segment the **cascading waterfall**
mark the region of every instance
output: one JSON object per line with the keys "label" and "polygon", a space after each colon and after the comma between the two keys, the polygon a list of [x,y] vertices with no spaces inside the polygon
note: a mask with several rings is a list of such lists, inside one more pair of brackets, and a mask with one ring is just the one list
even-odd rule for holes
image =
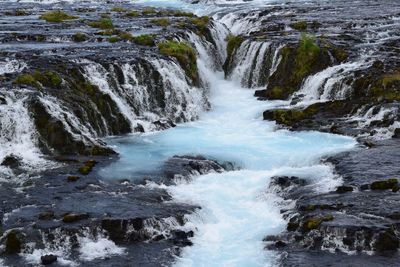
{"label": "cascading waterfall", "polygon": [[313,102],[322,102],[337,99],[345,99],[351,91],[352,87],[343,83],[344,79],[350,77],[355,71],[367,68],[372,64],[364,60],[357,61],[351,62],[346,62],[341,64],[330,67],[318,73],[307,78],[304,82],[301,88],[293,97],[302,97],[302,102],[301,104]]}
{"label": "cascading waterfall", "polygon": [[[12,92],[2,92],[1,98],[2,96],[4,103],[0,103],[0,164],[7,156],[12,156],[19,160],[20,167],[28,171],[36,170],[40,167],[48,167],[53,164],[41,157],[43,156],[37,146],[37,137],[36,130],[26,106],[26,102],[29,96],[28,90],[16,93]],[[6,166],[0,165],[0,175],[11,176],[13,175],[12,171]]]}
{"label": "cascading waterfall", "polygon": [[261,86],[265,85],[266,81],[263,81],[262,76],[265,76],[265,72],[269,72],[265,68],[268,57],[269,56],[267,52],[271,49],[271,43],[265,42],[246,40],[240,47],[235,54],[235,59],[233,63],[233,69],[229,76],[230,78],[235,79],[243,85],[241,86],[252,88]]}

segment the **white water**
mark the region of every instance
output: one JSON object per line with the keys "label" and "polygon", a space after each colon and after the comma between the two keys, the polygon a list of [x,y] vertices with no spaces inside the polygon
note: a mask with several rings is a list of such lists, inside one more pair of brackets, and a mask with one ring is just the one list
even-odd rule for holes
{"label": "white water", "polygon": [[109,140],[121,154],[121,160],[100,172],[104,177],[135,178],[140,176],[135,175],[161,166],[162,162],[174,155],[197,154],[224,161],[231,161],[240,166],[243,170],[218,174],[214,173],[197,177],[190,183],[183,182],[175,186],[166,187],[173,197],[175,202],[193,203],[202,207],[198,212],[187,217],[188,222],[185,226],[196,231],[192,246],[184,249],[181,258],[177,259],[176,266],[257,266],[274,265],[277,255],[263,249],[264,245],[262,239],[268,234],[276,234],[283,230],[284,223],[279,212],[278,198],[267,191],[270,178],[276,175],[297,175],[319,185],[316,190],[328,191],[340,184],[340,179],[334,176],[330,167],[318,163],[321,157],[349,149],[355,146],[355,141],[351,138],[315,132],[304,132],[294,133],[284,130],[276,130],[275,123],[262,121],[261,117],[262,111],[287,102],[263,102],[255,100],[252,90],[242,88],[237,82],[224,80],[222,73],[216,73],[199,59],[199,65],[210,81],[212,111],[202,115],[199,121],[183,124],[165,131]]}

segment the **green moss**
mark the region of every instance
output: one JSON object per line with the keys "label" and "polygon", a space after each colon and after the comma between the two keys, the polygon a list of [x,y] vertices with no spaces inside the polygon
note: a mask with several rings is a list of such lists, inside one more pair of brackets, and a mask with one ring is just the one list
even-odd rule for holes
{"label": "green moss", "polygon": [[97,163],[97,162],[93,160],[88,160],[90,161],[86,161],[83,166],[79,168],[79,172],[84,175],[88,175],[92,170],[93,168]]}
{"label": "green moss", "polygon": [[133,10],[131,11],[126,12],[125,16],[128,17],[139,17],[141,14],[139,11]]}
{"label": "green moss", "polygon": [[114,43],[120,41],[120,38],[117,36],[113,36],[108,39],[108,40],[110,43]]}
{"label": "green moss", "polygon": [[343,62],[348,59],[349,55],[346,50],[340,47],[336,47],[332,49],[332,53],[334,58],[339,62]]}
{"label": "green moss", "polygon": [[398,180],[395,178],[391,178],[393,179],[390,179],[382,181],[377,181],[372,183],[370,187],[373,190],[385,190],[392,189],[392,190],[398,186]]}
{"label": "green moss", "polygon": [[19,9],[15,11],[15,16],[25,16],[29,14],[25,11],[25,10]]}
{"label": "green moss", "polygon": [[170,20],[167,18],[158,18],[156,19],[152,19],[151,22],[152,23],[159,26],[166,27],[170,25]]}
{"label": "green moss", "polygon": [[179,11],[172,11],[171,14],[172,15],[176,17],[187,17],[191,18],[197,16],[194,14],[189,12]]}
{"label": "green moss", "polygon": [[316,43],[315,38],[304,34],[302,34],[299,47],[298,46],[296,58],[295,60],[296,66],[295,70],[293,74],[293,78],[295,83],[301,82],[304,78],[310,74],[312,66],[316,61],[320,52],[320,47]]}
{"label": "green moss", "polygon": [[85,213],[83,214],[78,214],[70,213],[63,216],[63,222],[66,223],[73,223],[81,220],[88,219],[89,217],[89,215]]}
{"label": "green moss", "polygon": [[44,86],[55,88],[58,88],[62,83],[62,79],[57,73],[50,71],[45,71],[44,73],[37,71],[36,70],[33,74],[34,79]]}
{"label": "green moss", "polygon": [[40,16],[40,19],[42,19],[48,22],[53,22],[57,23],[62,22],[68,20],[72,20],[78,18],[75,16],[73,16],[66,13],[62,11],[50,11],[52,12],[48,12]]}
{"label": "green moss", "polygon": [[400,82],[400,71],[399,71],[392,74],[385,75],[382,80],[382,84],[385,88],[389,86],[391,84],[395,82]]}
{"label": "green moss", "polygon": [[113,12],[121,13],[126,12],[127,12],[127,9],[126,9],[122,7],[114,7],[110,10]]}
{"label": "green moss", "polygon": [[87,35],[83,33],[77,33],[72,36],[72,40],[75,42],[82,42],[87,40]]}
{"label": "green moss", "polygon": [[148,46],[155,46],[155,35],[151,34],[144,34],[142,35],[133,37],[132,40],[135,43],[139,45]]}
{"label": "green moss", "polygon": [[308,26],[306,21],[300,21],[290,24],[290,27],[294,29],[299,31],[303,31],[307,29]]}
{"label": "green moss", "polygon": [[284,97],[285,90],[282,87],[276,86],[266,92],[266,97],[271,100],[283,99]]}
{"label": "green moss", "polygon": [[37,86],[38,85],[36,79],[30,74],[21,74],[19,75],[18,75],[15,81],[16,84],[23,85]]}
{"label": "green moss", "polygon": [[210,20],[210,17],[206,16],[201,16],[203,17],[194,17],[189,19],[189,22],[193,25],[202,33],[204,33],[206,29],[209,24]]}
{"label": "green moss", "polygon": [[129,41],[133,39],[133,37],[131,33],[124,31],[123,31],[118,34],[118,35],[120,39]]}
{"label": "green moss", "polygon": [[153,15],[157,14],[157,10],[156,9],[151,7],[146,7],[148,8],[144,8],[142,11],[142,14],[145,15]]}
{"label": "green moss", "polygon": [[188,77],[192,79],[194,83],[198,82],[197,56],[196,52],[188,43],[184,42],[171,41],[167,41],[158,44],[159,52],[164,55],[169,56],[176,58],[182,67],[185,71]]}
{"label": "green moss", "polygon": [[104,18],[97,21],[93,21],[88,23],[88,25],[95,28],[106,29],[112,29],[114,26],[112,20],[108,18]]}
{"label": "green moss", "polygon": [[241,36],[228,35],[226,39],[227,43],[227,51],[228,59],[232,58],[232,57],[234,53],[241,45],[244,41],[244,38]]}
{"label": "green moss", "polygon": [[304,232],[305,231],[307,232],[316,229],[321,225],[322,221],[322,219],[318,218],[309,218],[304,222],[302,227]]}

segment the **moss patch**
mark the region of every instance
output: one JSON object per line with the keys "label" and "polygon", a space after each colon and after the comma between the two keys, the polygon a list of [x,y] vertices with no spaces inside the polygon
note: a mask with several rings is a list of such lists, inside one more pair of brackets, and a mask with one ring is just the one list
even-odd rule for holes
{"label": "moss patch", "polygon": [[152,23],[159,26],[166,27],[170,25],[171,23],[169,19],[167,18],[159,18],[155,19],[152,19],[151,22]]}
{"label": "moss patch", "polygon": [[232,58],[233,54],[241,45],[244,41],[244,39],[242,36],[228,35],[226,39],[227,43],[227,52],[228,58]]}
{"label": "moss patch", "polygon": [[77,33],[72,36],[72,40],[75,42],[82,42],[87,40],[87,35],[83,33]]}
{"label": "moss patch", "polygon": [[196,85],[198,81],[197,56],[196,52],[188,43],[184,42],[170,41],[160,43],[157,45],[161,54],[172,57],[176,58],[182,67],[185,71],[188,77],[192,79]]}
{"label": "moss patch", "polygon": [[5,252],[8,254],[15,254],[20,252],[22,247],[22,243],[19,236],[17,232],[13,230],[14,231],[11,231],[7,234],[5,244]]}
{"label": "moss patch", "polygon": [[30,74],[22,74],[18,75],[15,81],[15,84],[23,85],[38,86],[36,79]]}
{"label": "moss patch", "polygon": [[114,26],[112,20],[108,18],[104,18],[97,21],[93,21],[88,23],[88,25],[95,28],[106,29],[110,29],[114,28]]}
{"label": "moss patch", "polygon": [[155,46],[155,35],[151,34],[144,34],[142,35],[133,37],[132,40],[135,43],[139,45],[148,46]]}
{"label": "moss patch", "polygon": [[392,189],[390,190],[396,189],[398,185],[398,180],[395,178],[391,178],[393,179],[390,179],[382,181],[377,181],[372,183],[370,187],[372,191],[373,190],[387,190]]}
{"label": "moss patch", "polygon": [[83,166],[79,168],[79,172],[84,175],[88,175],[92,170],[97,163],[97,162],[93,160],[88,160],[90,161],[86,161]]}
{"label": "moss patch", "polygon": [[299,31],[303,31],[307,29],[308,26],[306,21],[297,21],[299,22],[292,23],[291,22],[290,27],[294,29]]}
{"label": "moss patch", "polygon": [[68,20],[72,20],[78,18],[75,16],[73,16],[66,13],[62,11],[50,11],[52,12],[48,12],[40,16],[39,18],[48,22],[60,23],[61,22]]}
{"label": "moss patch", "polygon": [[144,8],[142,11],[142,14],[145,15],[156,15],[158,13],[156,9],[151,7],[146,7],[148,8]]}

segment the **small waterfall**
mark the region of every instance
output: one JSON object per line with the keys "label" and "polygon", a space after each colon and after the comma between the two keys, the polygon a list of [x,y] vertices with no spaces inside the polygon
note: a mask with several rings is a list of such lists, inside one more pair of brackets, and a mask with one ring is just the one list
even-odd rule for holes
{"label": "small waterfall", "polygon": [[[0,165],[8,156],[12,156],[19,160],[20,168],[28,171],[32,171],[36,169],[40,166],[49,166],[50,164],[47,160],[43,159],[40,151],[37,146],[37,136],[35,127],[27,109],[26,102],[29,97],[29,91],[24,90],[17,93],[9,91],[5,92],[1,92],[0,99]],[[0,166],[0,173],[7,176],[12,175],[12,173],[7,166]]]}
{"label": "small waterfall", "polygon": [[13,59],[13,60],[6,59],[5,61],[1,62],[0,63],[0,75],[11,73],[20,72],[26,68],[27,66],[27,64],[25,62]]}
{"label": "small waterfall", "polygon": [[264,78],[265,72],[268,72],[269,66],[267,66],[266,62],[268,59],[271,46],[270,42],[263,42],[247,40],[240,46],[235,55],[235,58],[233,64],[232,71],[229,75],[230,78],[236,80],[242,84],[242,86],[251,88],[265,85],[266,82]]}
{"label": "small waterfall", "polygon": [[[98,135],[96,131],[91,127],[90,123],[83,121],[70,111],[66,107],[61,100],[51,96],[46,95],[39,98],[40,102],[42,103],[46,110],[52,117],[57,119],[62,122],[65,130],[70,133],[72,137],[76,140],[80,140],[86,143],[90,142],[91,143],[97,143],[95,139]],[[107,129],[105,122],[104,129]]]}
{"label": "small waterfall", "polygon": [[333,66],[330,67],[318,73],[307,78],[304,82],[301,88],[293,97],[301,97],[303,103],[314,102],[322,102],[332,100],[345,99],[351,91],[352,87],[344,83],[345,78],[347,78],[352,75],[354,71],[367,68],[370,64],[362,60],[354,62],[348,62]]}

